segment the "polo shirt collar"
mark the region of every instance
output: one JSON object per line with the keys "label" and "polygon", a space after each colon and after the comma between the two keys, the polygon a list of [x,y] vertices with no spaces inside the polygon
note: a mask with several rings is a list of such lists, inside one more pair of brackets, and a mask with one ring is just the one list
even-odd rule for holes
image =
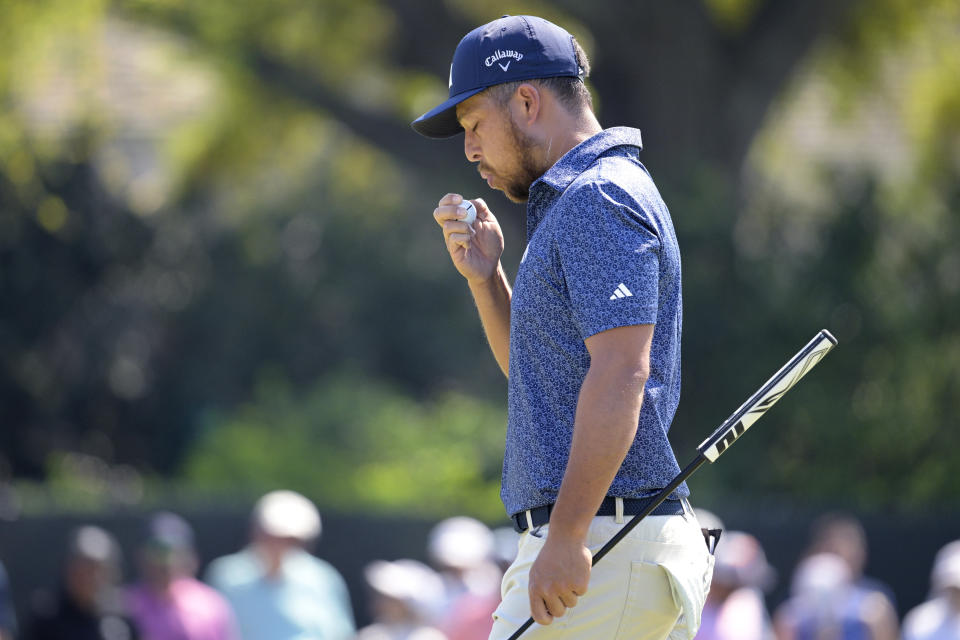
{"label": "polo shirt collar", "polygon": [[617,147],[634,147],[638,153],[642,146],[640,131],[630,127],[613,127],[600,132],[568,151],[549,169],[531,185],[527,206],[526,226],[528,241],[550,206],[576,178],[590,167],[600,156]]}
{"label": "polo shirt collar", "polygon": [[542,182],[561,192],[567,188],[574,179],[593,164],[600,155],[614,147],[623,146],[632,146],[642,150],[641,132],[637,129],[628,127],[613,127],[604,130],[581,143],[569,151],[556,162],[537,182]]}

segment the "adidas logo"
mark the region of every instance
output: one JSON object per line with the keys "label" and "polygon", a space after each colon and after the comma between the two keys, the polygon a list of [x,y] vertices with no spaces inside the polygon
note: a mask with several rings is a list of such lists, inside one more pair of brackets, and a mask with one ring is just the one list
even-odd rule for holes
{"label": "adidas logo", "polygon": [[632,292],[621,282],[608,299],[613,300],[620,298],[630,297],[633,296]]}

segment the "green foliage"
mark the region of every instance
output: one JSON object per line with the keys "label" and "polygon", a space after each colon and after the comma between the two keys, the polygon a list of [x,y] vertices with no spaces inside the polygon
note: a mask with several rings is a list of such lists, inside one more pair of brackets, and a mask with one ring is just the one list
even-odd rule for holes
{"label": "green foliage", "polygon": [[704,4],[712,18],[723,31],[735,34],[741,32],[748,27],[759,6],[758,0],[704,0]]}
{"label": "green foliage", "polygon": [[[764,300],[766,329],[745,316],[742,322],[764,337],[765,354],[776,344],[784,357],[803,339],[796,327],[830,327],[841,345],[789,399],[789,411],[776,407],[765,421],[781,421],[775,428],[757,430],[738,453],[750,464],[730,463],[717,471],[723,486],[756,487],[754,478],[763,478],[763,491],[799,501],[830,501],[875,507],[929,508],[960,490],[958,478],[945,470],[956,467],[960,434],[952,427],[960,407],[960,333],[955,319],[960,316],[960,224],[955,213],[960,204],[960,156],[956,31],[960,18],[960,6],[933,2],[909,5],[910,19],[896,25],[898,36],[873,39],[869,77],[852,77],[843,65],[857,63],[834,42],[827,42],[797,75],[757,138],[750,158],[747,203],[737,222],[738,271],[751,275],[739,285],[750,298]],[[886,29],[869,18],[855,26],[866,33]],[[908,10],[903,3],[890,2],[885,10]]]}
{"label": "green foliage", "polygon": [[[424,147],[408,129],[409,120],[443,96],[450,48],[468,27],[505,12],[537,12],[568,25],[591,55],[605,111],[645,130],[646,161],[672,210],[685,258],[684,395],[672,435],[680,459],[819,327],[838,335],[842,345],[717,466],[694,481],[701,499],[770,495],[795,501],[846,498],[861,505],[925,507],[953,499],[957,491],[960,318],[960,192],[960,51],[955,44],[960,8],[950,0],[853,1],[850,13],[823,14],[833,0],[805,2],[802,14],[834,18],[807,23],[781,3],[757,0],[706,0],[702,3],[615,2],[601,12],[577,2],[527,2],[497,9],[482,0],[395,4],[374,0],[248,2],[229,0],[8,0],[0,5],[0,318],[0,448],[14,475],[47,479],[55,501],[95,508],[161,492],[163,483],[188,491],[250,491],[289,485],[332,507],[501,516],[497,494],[504,421],[504,379],[490,357],[463,282],[450,268],[430,211],[440,194],[476,188],[456,141]],[[491,197],[508,232],[508,252],[522,253],[522,220]],[[119,476],[135,478],[124,496],[110,494]],[[750,149],[740,183],[740,158]]]}
{"label": "green foliage", "polygon": [[376,380],[350,373],[326,377],[300,396],[286,382],[275,376],[262,379],[251,401],[227,415],[208,420],[208,426],[184,464],[183,481],[200,490],[244,490],[253,493],[275,487],[287,487],[300,491],[329,508],[403,513],[437,517],[466,513],[491,520],[503,516],[498,494],[506,418],[502,409],[459,393],[446,393],[434,400],[420,403]]}

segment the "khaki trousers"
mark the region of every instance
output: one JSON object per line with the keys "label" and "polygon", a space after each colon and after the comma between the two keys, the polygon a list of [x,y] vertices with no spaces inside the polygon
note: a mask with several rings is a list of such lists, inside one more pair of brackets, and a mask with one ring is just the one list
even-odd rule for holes
{"label": "khaki trousers", "polygon": [[[714,559],[707,549],[700,527],[689,507],[683,516],[647,516],[592,569],[588,590],[573,608],[547,626],[533,625],[522,635],[522,640],[689,640],[695,636],[700,624],[700,615],[709,589]],[[507,640],[530,616],[528,585],[529,572],[549,532],[549,524],[521,535],[517,558],[504,575],[501,590],[502,601],[495,613],[490,640]],[[587,545],[594,554],[624,526],[613,516],[599,516],[594,518],[588,534]]]}

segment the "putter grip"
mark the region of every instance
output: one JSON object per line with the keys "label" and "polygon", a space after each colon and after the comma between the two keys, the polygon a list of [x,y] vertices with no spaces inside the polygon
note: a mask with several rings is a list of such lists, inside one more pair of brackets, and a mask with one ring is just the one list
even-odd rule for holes
{"label": "putter grip", "polygon": [[836,345],[838,341],[824,328],[763,385],[696,449],[712,463],[756,421],[780,399]]}

